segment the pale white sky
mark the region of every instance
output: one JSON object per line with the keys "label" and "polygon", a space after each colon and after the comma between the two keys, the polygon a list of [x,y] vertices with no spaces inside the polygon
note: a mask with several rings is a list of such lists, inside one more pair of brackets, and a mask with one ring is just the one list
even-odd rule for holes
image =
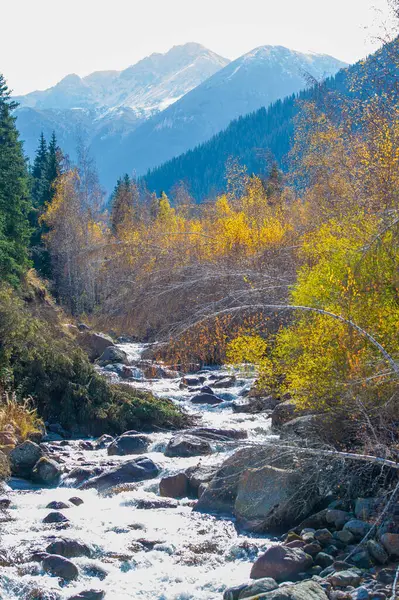
{"label": "pale white sky", "polygon": [[266,44],[278,44],[299,50],[326,53],[348,62],[353,62],[373,50],[377,45],[373,37],[379,33],[378,25],[387,13],[387,0],[106,0],[16,0],[0,2],[3,25],[0,38],[0,70],[16,94],[49,87],[69,73],[86,75],[96,70],[123,69],[154,52],[164,52],[174,45],[192,41],[201,43],[217,53],[233,59],[258,46]]}

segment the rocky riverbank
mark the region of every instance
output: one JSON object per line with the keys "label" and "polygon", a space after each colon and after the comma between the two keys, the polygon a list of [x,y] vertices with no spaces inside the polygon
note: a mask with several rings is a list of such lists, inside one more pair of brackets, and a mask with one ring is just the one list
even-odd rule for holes
{"label": "rocky riverbank", "polygon": [[[49,424],[45,437],[8,448],[13,477],[0,495],[1,532],[0,537],[0,597],[9,600],[124,600],[131,597],[147,600],[205,600],[255,598],[282,600],[373,600],[390,598],[399,555],[398,505],[391,504],[388,518],[377,520],[387,501],[366,481],[358,483],[375,494],[372,498],[339,496],[328,483],[345,475],[325,469],[325,463],[279,447],[281,431],[294,430],[297,434],[314,425],[308,417],[296,416],[286,399],[248,397],[252,380],[222,369],[207,370],[185,377],[141,358],[141,346],[128,344],[118,346],[99,369],[115,383],[123,379],[132,386],[147,389],[160,396],[170,398],[185,411],[193,425],[175,433],[162,430],[128,431],[117,437],[107,435],[94,439],[73,439],[56,423]],[[123,356],[123,363],[113,362]]]}

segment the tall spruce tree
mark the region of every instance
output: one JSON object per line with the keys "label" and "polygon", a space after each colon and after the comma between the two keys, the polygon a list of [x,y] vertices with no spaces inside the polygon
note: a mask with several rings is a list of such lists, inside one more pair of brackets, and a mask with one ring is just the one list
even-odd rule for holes
{"label": "tall spruce tree", "polygon": [[29,221],[28,217],[31,207],[27,166],[18,132],[15,123],[16,119],[13,112],[18,105],[11,98],[5,79],[0,74],[0,281],[7,281],[17,286],[23,273],[29,266],[28,247],[30,232]]}
{"label": "tall spruce tree", "polygon": [[119,237],[132,226],[134,217],[136,196],[137,189],[134,181],[131,181],[129,176],[126,174],[123,179],[119,179],[112,195],[111,215],[111,228],[112,232],[115,236]]}
{"label": "tall spruce tree", "polygon": [[35,158],[31,176],[32,186],[32,197],[33,209],[31,213],[30,219],[32,227],[31,248],[32,256],[35,268],[43,277],[51,278],[51,261],[49,253],[44,243],[44,236],[47,232],[47,226],[41,219],[46,207],[53,199],[55,192],[55,182],[61,171],[60,165],[61,157],[58,145],[54,131],[48,146],[42,132]]}

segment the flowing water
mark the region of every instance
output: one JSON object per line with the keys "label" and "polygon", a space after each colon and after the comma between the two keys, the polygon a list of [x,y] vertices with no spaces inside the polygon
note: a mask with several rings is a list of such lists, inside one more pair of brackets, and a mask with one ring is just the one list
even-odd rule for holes
{"label": "flowing water", "polygon": [[[270,421],[263,415],[234,414],[230,403],[253,383],[249,377],[238,379],[236,386],[215,391],[226,401],[217,406],[195,406],[189,403],[194,393],[180,387],[180,378],[145,380],[138,368],[131,385],[152,390],[156,394],[170,398],[201,418],[198,425],[208,427],[245,429],[250,439],[227,444],[213,443],[214,453],[208,457],[166,458],[163,452],[173,433],[159,432],[151,434],[152,443],[147,454],[162,470],[159,478],[135,484],[134,488],[112,496],[100,495],[95,491],[71,488],[66,474],[57,488],[40,488],[16,479],[10,481],[8,494],[12,502],[10,509],[0,519],[0,599],[5,600],[51,600],[66,599],[83,590],[95,589],[106,591],[106,600],[212,600],[221,599],[225,588],[244,582],[249,578],[250,567],[256,554],[270,542],[265,538],[240,535],[231,520],[193,512],[193,500],[171,501],[169,508],[147,508],[138,507],[141,499],[150,500],[159,499],[159,479],[163,476],[183,471],[191,465],[219,463],[242,444],[262,442],[270,435]],[[93,547],[93,558],[71,558],[79,569],[79,579],[64,585],[56,578],[44,573],[41,563],[29,560],[33,552],[45,550],[52,536],[74,538]],[[65,472],[76,466],[95,465],[109,465],[135,457],[109,457],[106,450],[85,450],[78,439],[64,446],[53,444],[65,464]],[[73,496],[79,496],[85,503],[62,510],[69,520],[68,526],[43,524],[42,520],[50,511],[45,507],[52,501],[66,501]],[[119,347],[127,352],[133,365],[139,361],[143,347],[136,344],[124,344]],[[112,379],[118,378],[108,367],[105,374]],[[136,542],[145,539],[145,549]]]}

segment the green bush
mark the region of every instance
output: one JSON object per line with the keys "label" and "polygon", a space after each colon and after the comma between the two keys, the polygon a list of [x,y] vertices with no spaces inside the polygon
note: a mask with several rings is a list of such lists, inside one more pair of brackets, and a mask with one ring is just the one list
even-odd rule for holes
{"label": "green bush", "polygon": [[156,398],[148,393],[138,391],[127,385],[112,385],[95,371],[84,352],[77,345],[74,339],[61,325],[59,314],[46,298],[37,299],[31,289],[19,294],[6,284],[0,287],[0,383],[3,387],[14,390],[18,399],[32,397],[39,415],[44,419],[59,422],[64,427],[82,434],[120,433],[129,429],[138,429],[156,427],[174,428],[183,426],[187,418],[170,401]]}

